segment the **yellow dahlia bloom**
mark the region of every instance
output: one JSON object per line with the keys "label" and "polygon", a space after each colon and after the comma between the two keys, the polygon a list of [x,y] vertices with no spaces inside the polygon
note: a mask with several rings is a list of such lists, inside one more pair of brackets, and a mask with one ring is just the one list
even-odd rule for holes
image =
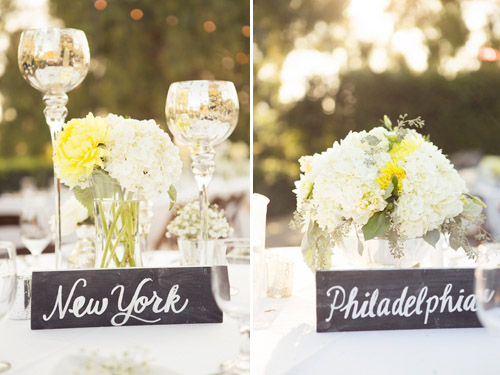
{"label": "yellow dahlia bloom", "polygon": [[60,133],[55,146],[54,161],[58,169],[59,178],[65,181],[72,186],[76,185],[82,178],[88,177],[93,170],[97,167],[103,168],[103,158],[109,155],[105,145],[109,134],[109,125],[105,118],[95,117],[90,112],[85,119],[72,119],[65,125],[64,130]]}
{"label": "yellow dahlia bloom", "polygon": [[406,160],[405,158],[420,148],[423,142],[423,139],[406,138],[399,143],[395,144],[389,152],[392,160],[386,164],[386,166],[381,169],[381,174],[376,180],[382,190],[386,190],[394,175],[398,177],[398,194],[401,194],[403,187],[403,181],[406,175],[404,168],[398,165],[398,162]]}
{"label": "yellow dahlia bloom", "polygon": [[388,162],[386,166],[382,168],[381,172],[383,173],[379,176],[376,180],[382,190],[386,190],[394,175],[398,178],[398,193],[401,194],[403,186],[403,181],[406,176],[406,172],[405,172],[404,168],[397,166],[397,164],[393,162]]}
{"label": "yellow dahlia bloom", "polygon": [[399,143],[395,144],[389,152],[393,162],[398,163],[397,162],[405,159],[409,155],[416,151],[422,144],[423,140],[421,139],[416,140],[413,138],[406,138]]}

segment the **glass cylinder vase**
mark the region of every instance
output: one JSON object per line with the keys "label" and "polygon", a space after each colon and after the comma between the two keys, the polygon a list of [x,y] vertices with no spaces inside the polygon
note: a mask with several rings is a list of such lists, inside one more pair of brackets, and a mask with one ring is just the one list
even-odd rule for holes
{"label": "glass cylinder vase", "polygon": [[210,240],[206,241],[206,248],[203,247],[203,242],[196,239],[183,239],[179,238],[177,242],[180,255],[180,262],[181,266],[208,266],[224,264],[225,250],[225,246],[224,241]]}
{"label": "glass cylinder vase", "polygon": [[93,198],[97,239],[96,240],[96,254],[94,268],[143,267],[141,249],[141,243],[139,233],[139,209],[140,201],[138,193],[130,192],[123,188],[118,181],[102,171],[94,171],[90,178],[90,185]]}
{"label": "glass cylinder vase", "polygon": [[417,266],[426,256],[432,247],[421,238],[404,240],[403,245],[403,255],[395,258],[391,252],[389,240],[383,239],[374,239],[366,241],[362,241],[363,247],[362,255],[358,250],[358,238],[345,238],[343,249],[345,256],[355,265],[361,268],[409,268]]}
{"label": "glass cylinder vase", "polygon": [[95,238],[96,231],[94,225],[84,224],[79,224],[76,229],[77,241],[73,249],[67,258],[68,268],[73,269],[79,269],[92,268],[95,263],[95,255],[96,251]]}

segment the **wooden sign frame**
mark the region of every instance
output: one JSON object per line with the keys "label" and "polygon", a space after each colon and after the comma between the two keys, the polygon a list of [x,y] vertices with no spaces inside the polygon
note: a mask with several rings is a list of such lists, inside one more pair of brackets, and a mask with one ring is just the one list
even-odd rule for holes
{"label": "wooden sign frame", "polygon": [[329,332],[408,329],[482,327],[476,315],[477,306],[474,291],[474,269],[467,268],[457,269],[409,269],[363,270],[332,270],[316,272],[316,298],[317,332]]}
{"label": "wooden sign frame", "polygon": [[33,272],[32,281],[31,330],[43,329],[110,326],[168,324],[221,323],[224,317],[214,299],[211,289],[211,267],[177,267],[175,268],[144,268],[110,269],[76,270]]}

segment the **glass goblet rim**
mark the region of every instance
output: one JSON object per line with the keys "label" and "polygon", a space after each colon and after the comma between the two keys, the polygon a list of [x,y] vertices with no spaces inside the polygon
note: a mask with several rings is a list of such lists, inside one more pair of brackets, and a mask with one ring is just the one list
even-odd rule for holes
{"label": "glass goblet rim", "polygon": [[33,28],[24,30],[21,35],[21,39],[25,34],[37,33],[42,31],[57,30],[66,31],[77,32],[81,32],[85,34],[85,32],[83,30],[74,28],[68,28],[50,27],[45,27],[41,28]]}
{"label": "glass goblet rim", "polygon": [[171,82],[170,87],[174,85],[177,86],[181,86],[189,84],[198,83],[214,83],[228,85],[232,85],[234,88],[235,86],[233,81],[225,80],[184,80],[180,81]]}

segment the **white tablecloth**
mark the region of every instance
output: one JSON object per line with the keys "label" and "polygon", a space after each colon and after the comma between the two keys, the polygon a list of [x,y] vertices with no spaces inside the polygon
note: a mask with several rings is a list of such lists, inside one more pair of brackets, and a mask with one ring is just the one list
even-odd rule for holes
{"label": "white tablecloth", "polygon": [[[227,207],[233,210],[234,217],[233,228],[237,237],[249,237],[249,208],[248,203],[250,182],[249,177],[240,177],[226,180],[216,175],[208,186],[208,197],[211,202],[217,199],[227,199],[231,197],[244,196],[244,198],[238,207]],[[167,194],[162,194],[153,198],[151,226],[149,236],[149,245],[155,247],[160,243],[165,233],[166,227],[173,215],[173,211],[169,210],[170,200]],[[23,196],[19,193],[0,195],[0,215],[19,215],[24,207],[30,205],[32,195]],[[198,198],[198,191],[196,183],[191,173],[183,175],[180,181],[175,185],[178,193],[177,202],[184,203],[194,200]],[[20,240],[19,227],[16,225],[0,226],[0,240],[11,241],[19,248],[24,246]],[[43,192],[36,192],[37,199],[43,199],[53,212],[53,190],[48,190]],[[70,190],[63,185],[61,200],[62,204],[72,196]],[[77,238],[73,235],[63,236],[63,242],[72,242]]]}
{"label": "white tablecloth", "polygon": [[292,297],[281,299],[264,298],[254,304],[254,311],[252,340],[253,374],[297,374],[329,374],[342,375],[346,374],[421,375],[500,374],[500,344],[490,337],[484,328],[382,331],[329,333],[316,333],[315,302],[315,287],[314,276],[302,260],[299,249],[291,247],[289,250],[295,260],[294,292]]}
{"label": "white tablecloth", "polygon": [[[236,357],[239,349],[239,332],[236,322],[226,316],[222,324],[194,324],[114,327],[45,330],[31,331],[29,319],[17,321],[4,318],[0,323],[0,360],[8,360],[13,366],[6,374],[11,375],[97,375],[102,373],[84,369],[85,365],[93,358],[118,358],[115,363],[124,357],[126,351],[137,364],[145,360],[151,368],[151,373],[146,371],[133,373],[138,375],[177,374],[213,374],[218,372],[219,364],[225,360]],[[165,266],[172,265],[173,252],[160,252],[156,258],[155,266]]]}

